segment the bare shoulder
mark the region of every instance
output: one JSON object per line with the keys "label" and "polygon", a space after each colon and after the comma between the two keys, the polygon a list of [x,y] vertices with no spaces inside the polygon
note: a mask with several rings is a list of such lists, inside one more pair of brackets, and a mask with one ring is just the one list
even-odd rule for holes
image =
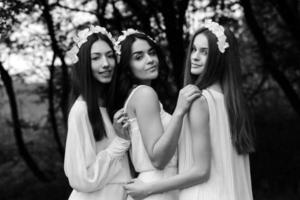
{"label": "bare shoulder", "polygon": [[158,102],[158,97],[155,91],[152,87],[144,85],[139,87],[133,96],[133,103],[136,105],[146,105],[152,102]]}
{"label": "bare shoulder", "polygon": [[205,135],[208,133],[209,127],[209,110],[208,103],[205,97],[202,94],[202,96],[195,100],[192,105],[188,114],[188,118],[187,118],[193,131],[191,132],[196,134],[191,134],[193,135],[197,135],[196,137],[200,136],[201,135]]}
{"label": "bare shoulder", "polygon": [[208,114],[209,110],[208,109],[208,103],[205,97],[206,96],[201,95],[201,97],[200,97],[195,100],[194,101],[191,106],[190,111],[191,112],[196,112],[200,114]]}

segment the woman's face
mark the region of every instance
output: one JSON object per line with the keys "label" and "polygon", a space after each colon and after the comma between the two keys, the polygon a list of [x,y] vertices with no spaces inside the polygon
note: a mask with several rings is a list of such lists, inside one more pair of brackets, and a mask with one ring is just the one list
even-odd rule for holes
{"label": "woman's face", "polygon": [[138,39],[132,44],[132,52],[130,62],[130,67],[133,74],[136,78],[142,81],[150,81],[157,78],[158,76],[159,60],[156,52],[154,48],[150,46],[148,42],[146,40]]}
{"label": "woman's face", "polygon": [[193,42],[191,54],[190,58],[191,60],[191,74],[196,75],[200,75],[203,71],[206,65],[209,50],[208,45],[208,41],[207,37],[203,34],[198,34],[195,38]]}
{"label": "woman's face", "polygon": [[110,83],[112,78],[113,73],[116,63],[116,61],[114,57],[113,51],[111,48],[105,41],[101,40],[96,40],[91,47],[91,65],[93,77],[98,81],[102,83]]}

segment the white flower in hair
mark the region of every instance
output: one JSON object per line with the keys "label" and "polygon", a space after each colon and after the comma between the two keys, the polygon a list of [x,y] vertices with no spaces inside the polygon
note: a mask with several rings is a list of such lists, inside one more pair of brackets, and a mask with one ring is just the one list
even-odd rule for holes
{"label": "white flower in hair", "polygon": [[226,42],[226,36],[224,32],[225,31],[224,27],[223,27],[217,23],[212,21],[213,20],[209,19],[204,22],[203,27],[207,28],[209,30],[216,36],[218,41],[217,42],[218,48],[221,53],[224,53],[226,48],[230,47],[229,46],[229,43]]}
{"label": "white flower in hair", "polygon": [[89,30],[88,28],[87,28],[83,30],[78,33],[78,37],[76,37],[75,35],[74,40],[77,44],[79,48],[83,45],[82,44],[86,42],[87,41],[87,37],[90,35]]}
{"label": "white flower in hair", "polygon": [[134,29],[130,28],[126,30],[124,30],[122,31],[122,35],[119,36],[116,42],[117,51],[116,51],[119,56],[121,53],[121,47],[120,43],[124,40],[125,40],[127,36],[132,35],[130,34],[140,33],[140,32]]}
{"label": "white flower in hair", "polygon": [[97,26],[93,26],[93,24],[90,28],[91,32],[94,33],[99,33],[99,32],[108,37],[114,46],[114,49],[117,53],[117,49],[118,50],[116,45],[116,41],[113,37],[111,33],[107,31],[104,27]]}
{"label": "white flower in hair", "polygon": [[115,40],[112,36],[106,29],[106,28],[99,26],[95,26],[91,25],[90,27],[78,32],[77,37],[76,34],[73,38],[73,42],[74,41],[76,45],[72,47],[72,49],[71,50],[67,52],[67,55],[71,60],[74,63],[78,62],[78,58],[77,55],[79,51],[79,49],[87,40],[88,36],[92,35],[94,33],[100,33],[107,36],[114,46],[115,51],[116,49]]}
{"label": "white flower in hair", "polygon": [[105,28],[103,27],[91,25],[90,30],[92,33],[99,33],[99,32],[104,34],[105,33],[107,32]]}
{"label": "white flower in hair", "polygon": [[67,56],[70,58],[73,63],[79,62],[78,61],[77,53],[79,52],[79,48],[77,46],[73,46],[71,50],[67,52]]}
{"label": "white flower in hair", "polygon": [[121,52],[121,42],[125,40],[127,36],[137,33],[143,34],[147,36],[148,38],[154,42],[155,42],[152,38],[144,33],[134,29],[130,28],[126,30],[124,30],[122,31],[122,35],[119,36],[116,42],[116,46],[117,50],[116,49],[117,54],[119,54],[120,56]]}

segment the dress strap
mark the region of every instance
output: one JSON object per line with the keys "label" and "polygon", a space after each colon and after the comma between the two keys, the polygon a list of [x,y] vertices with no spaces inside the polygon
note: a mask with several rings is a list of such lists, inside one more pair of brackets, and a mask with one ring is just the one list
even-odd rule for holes
{"label": "dress strap", "polygon": [[137,90],[139,88],[143,86],[144,85],[139,85],[133,89],[129,95],[126,101],[125,102],[124,107],[123,108],[125,112],[126,112],[129,101],[133,95]]}

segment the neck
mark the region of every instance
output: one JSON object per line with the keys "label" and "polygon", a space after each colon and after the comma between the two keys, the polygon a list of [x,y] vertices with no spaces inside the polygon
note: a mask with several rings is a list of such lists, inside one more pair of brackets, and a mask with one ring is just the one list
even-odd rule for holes
{"label": "neck", "polygon": [[139,83],[142,85],[152,86],[151,85],[151,80],[144,80]]}

